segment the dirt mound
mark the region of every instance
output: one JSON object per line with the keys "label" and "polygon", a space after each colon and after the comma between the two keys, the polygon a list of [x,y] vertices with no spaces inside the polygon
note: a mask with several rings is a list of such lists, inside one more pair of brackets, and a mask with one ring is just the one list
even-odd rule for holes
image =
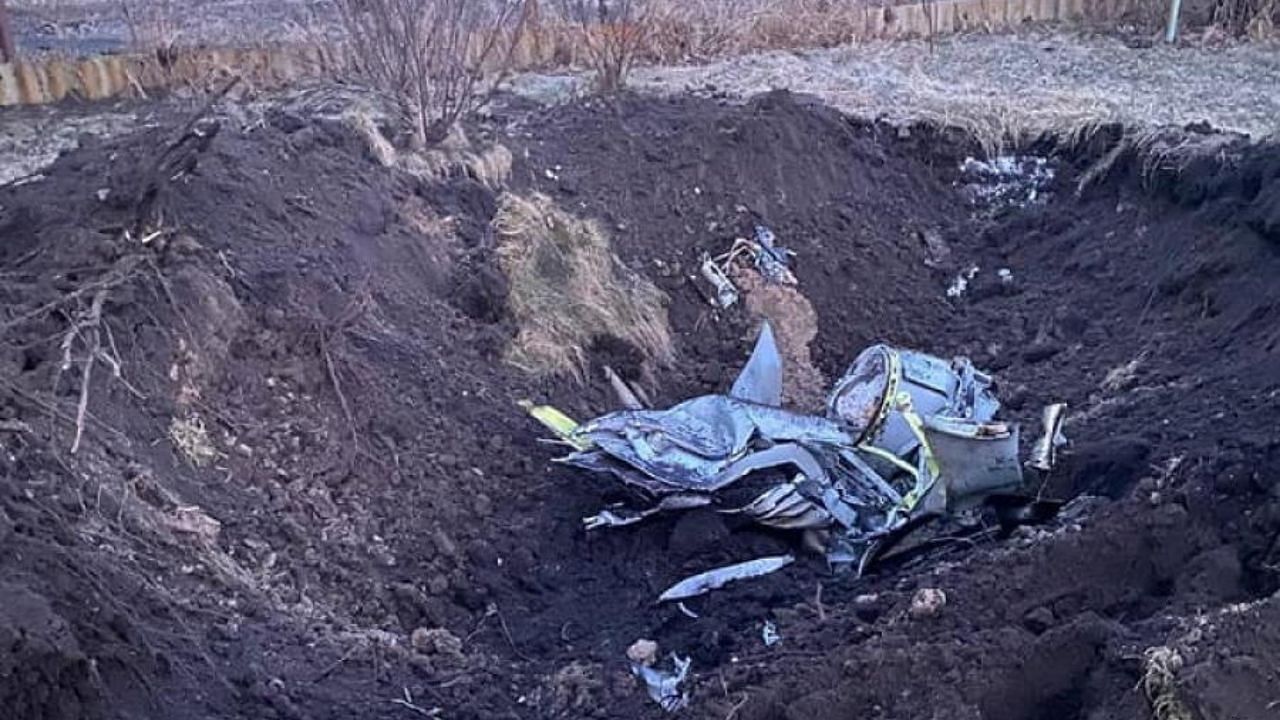
{"label": "dirt mound", "polygon": [[[1151,192],[1124,161],[1077,200],[1073,190],[1097,149],[1051,160],[1060,175],[1045,202],[978,213],[957,181],[969,145],[945,132],[855,121],[806,99],[775,92],[742,105],[626,97],[541,110],[510,102],[467,130],[479,157],[500,140],[502,173],[379,161],[365,128],[300,104],[246,119],[196,123],[176,110],[140,134],[66,154],[39,181],[0,189],[0,445],[0,568],[1,632],[25,674],[0,673],[0,694],[29,717],[398,717],[439,708],[450,717],[637,717],[655,710],[625,668],[625,649],[641,636],[693,658],[694,717],[1142,717],[1141,651],[1172,642],[1183,653],[1193,707],[1256,708],[1271,690],[1265,667],[1237,674],[1238,656],[1273,660],[1280,648],[1228,614],[1189,640],[1199,610],[1243,604],[1242,617],[1273,615],[1280,509],[1274,498],[1275,437],[1280,253],[1267,225],[1276,186],[1268,148],[1240,148],[1240,164],[1184,167],[1175,188],[1211,177],[1201,194]],[[580,419],[615,407],[602,365],[641,382],[659,404],[725,388],[748,353],[762,307],[715,311],[687,282],[702,254],[717,252],[764,224],[795,253],[798,288],[817,320],[792,327],[817,372],[835,378],[862,346],[879,340],[972,359],[997,373],[1009,416],[1034,428],[1043,402],[1068,401],[1073,448],[1045,493],[1075,500],[1056,523],[1003,538],[994,528],[893,560],[867,579],[835,578],[811,555],[781,573],[689,602],[698,619],[652,601],[667,583],[714,564],[797,550],[797,538],[741,527],[712,512],[665,518],[613,532],[584,533],[580,522],[619,492],[556,466],[517,401],[549,401]],[[533,378],[504,360],[520,328],[492,230],[500,192],[543,193],[550,205],[604,228],[627,272],[646,278],[668,297],[673,365],[646,376],[644,351],[609,333],[584,344],[585,378]],[[906,614],[913,593],[940,587],[949,601],[932,619]],[[963,294],[947,297],[956,273],[978,266]],[[770,649],[760,639],[766,619],[784,638]]]}

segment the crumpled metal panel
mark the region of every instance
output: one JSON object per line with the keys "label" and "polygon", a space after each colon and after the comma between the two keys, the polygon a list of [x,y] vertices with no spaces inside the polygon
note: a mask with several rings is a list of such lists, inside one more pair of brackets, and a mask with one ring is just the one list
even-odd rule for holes
{"label": "crumpled metal panel", "polygon": [[749,443],[757,436],[773,442],[847,446],[852,439],[834,422],[824,418],[797,414],[777,408],[754,404],[719,395],[708,395],[686,401],[668,410],[619,411],[596,419],[578,428],[576,437],[589,441],[596,451],[572,455],[564,461],[588,469],[605,469],[627,480],[623,473],[600,461],[597,451],[616,459],[660,483],[682,489],[712,491],[737,478],[724,479],[724,473],[747,452]]}

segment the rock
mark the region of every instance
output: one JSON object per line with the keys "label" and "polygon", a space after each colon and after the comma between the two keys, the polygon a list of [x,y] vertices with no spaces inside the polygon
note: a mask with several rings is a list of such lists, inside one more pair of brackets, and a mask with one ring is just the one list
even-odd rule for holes
{"label": "rock", "polygon": [[1055,621],[1055,617],[1052,611],[1048,608],[1043,606],[1039,606],[1027,612],[1023,619],[1023,623],[1026,628],[1034,633],[1039,634],[1043,632],[1053,625]]}
{"label": "rock", "polygon": [[410,642],[415,651],[429,656],[436,655],[449,659],[461,664],[464,659],[462,652],[462,641],[448,630],[443,628],[431,628],[419,627],[411,633]]}
{"label": "rock", "polygon": [[909,617],[918,620],[932,618],[940,614],[947,601],[946,595],[941,589],[933,588],[920,588],[913,596],[909,610]]}
{"label": "rock", "polygon": [[642,639],[638,639],[627,649],[626,654],[629,660],[634,663],[646,666],[651,666],[656,662],[658,651],[658,644],[652,640]]}
{"label": "rock", "polygon": [[1029,363],[1037,363],[1048,359],[1056,355],[1065,349],[1062,344],[1054,341],[1046,341],[1033,344],[1023,352],[1023,359]]}

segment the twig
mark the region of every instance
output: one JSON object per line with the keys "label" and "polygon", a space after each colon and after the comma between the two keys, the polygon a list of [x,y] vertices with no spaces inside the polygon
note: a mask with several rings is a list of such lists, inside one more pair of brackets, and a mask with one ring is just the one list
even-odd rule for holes
{"label": "twig", "polygon": [[70,451],[73,455],[77,453],[82,440],[86,413],[87,413],[92,370],[100,350],[100,324],[102,308],[107,294],[107,288],[102,288],[95,295],[91,303],[89,311],[83,319],[73,322],[62,344],[64,350],[63,371],[69,369],[71,364],[71,349],[76,337],[88,337],[82,341],[89,347],[83,362],[79,397],[75,419],[75,431]]}
{"label": "twig", "polygon": [[354,643],[351,648],[336,661],[325,668],[311,681],[314,685],[327,677],[348,661],[354,654],[362,648],[361,643]]}
{"label": "twig", "polygon": [[517,656],[526,661],[531,662],[532,659],[520,651],[514,640],[503,615],[497,605],[493,604],[490,608],[492,612],[499,620],[504,635],[511,649]]}
{"label": "twig", "polygon": [[332,384],[349,429],[353,449],[345,453],[347,457],[345,464],[348,471],[354,456],[354,450],[358,445],[358,435],[354,418],[345,394],[342,389],[325,333],[321,332],[320,340],[321,351],[326,367],[328,376]]}
{"label": "twig", "polygon": [[406,686],[403,688],[403,698],[395,698],[389,702],[412,710],[425,717],[434,717],[440,714],[440,708],[434,708],[428,710],[414,703],[412,695]]}
{"label": "twig", "polygon": [[129,258],[117,264],[117,269],[101,279],[86,284],[76,289],[23,314],[11,319],[0,325],[0,338],[10,330],[51,311],[67,303],[99,290],[112,288],[122,283],[129,278],[132,270],[138,261],[136,256],[129,256]]}
{"label": "twig", "polygon": [[817,582],[814,599],[814,605],[820,622],[825,622],[826,618],[825,608],[822,602],[822,584],[820,580]]}
{"label": "twig", "polygon": [[733,705],[725,717],[725,720],[733,720],[745,705],[749,699],[749,695],[744,691],[740,700]]}

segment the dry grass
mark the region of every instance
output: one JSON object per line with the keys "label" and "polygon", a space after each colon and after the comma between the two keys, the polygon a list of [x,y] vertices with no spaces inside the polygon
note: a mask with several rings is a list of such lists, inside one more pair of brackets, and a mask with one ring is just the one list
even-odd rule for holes
{"label": "dry grass", "polygon": [[203,421],[196,413],[184,418],[174,417],[171,421],[169,429],[169,438],[177,450],[194,465],[198,467],[204,466],[218,459],[222,455],[213,444]]}
{"label": "dry grass", "polygon": [[1183,665],[1183,657],[1175,650],[1166,646],[1148,648],[1143,655],[1143,673],[1140,685],[1152,709],[1152,715],[1155,720],[1192,720],[1193,716],[1190,710],[1178,695],[1176,675]]}
{"label": "dry grass", "polygon": [[666,296],[651,283],[628,270],[613,254],[608,236],[596,222],[575,217],[556,206],[550,198],[538,194],[525,198],[508,193],[502,196],[494,222],[499,262],[509,282],[508,308],[520,326],[506,357],[515,366],[537,375],[569,375],[583,380],[587,370],[587,349],[599,338],[612,336],[632,344],[652,363],[665,364],[673,358],[673,344],[667,318]]}
{"label": "dry grass", "polygon": [[[879,42],[812,52],[767,52],[698,66],[641,68],[634,73],[633,86],[650,92],[679,94],[706,87],[741,98],[780,88],[815,95],[847,113],[906,125],[923,120],[965,128],[979,138],[989,153],[999,153],[1024,138],[1045,133],[1070,134],[1082,140],[1099,126],[1114,123],[1138,129],[1206,121],[1220,128],[1265,136],[1279,129],[1280,97],[1273,90],[1273,79],[1280,70],[1280,56],[1268,44],[1237,44],[1223,48],[1162,46],[1136,51],[1117,39],[1031,31],[1009,36],[965,35],[939,39],[932,48],[921,40]],[[1159,153],[1169,162],[1178,154],[1168,147]]]}

